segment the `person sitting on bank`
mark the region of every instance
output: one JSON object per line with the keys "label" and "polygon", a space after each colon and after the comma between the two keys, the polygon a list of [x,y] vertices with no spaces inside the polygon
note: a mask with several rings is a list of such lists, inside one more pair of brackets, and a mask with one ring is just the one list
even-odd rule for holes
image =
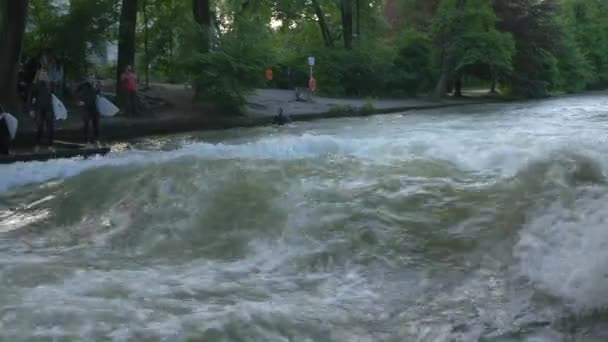
{"label": "person sitting on bank", "polygon": [[10,151],[10,146],[12,138],[8,125],[8,122],[6,118],[8,114],[4,110],[0,104],[0,155],[8,155]]}
{"label": "person sitting on bank", "polygon": [[29,112],[34,112],[37,125],[37,131],[35,152],[38,152],[40,148],[45,127],[47,128],[48,146],[49,151],[54,152],[55,150],[53,146],[54,130],[54,115],[52,99],[52,94],[50,82],[46,66],[42,65],[35,78],[34,83],[34,88],[32,94],[32,110]]}
{"label": "person sitting on bank", "polygon": [[[97,147],[101,146],[99,139],[99,130],[100,114],[96,102],[97,96],[100,92],[100,86],[94,74],[91,74],[84,82],[79,85],[76,91],[78,97],[84,104],[85,113],[83,115],[83,120],[84,140],[86,144],[91,144],[95,143]],[[89,125],[92,124],[93,136],[92,140],[89,139]]]}
{"label": "person sitting on bank", "polygon": [[135,116],[137,113],[137,76],[133,71],[131,66],[129,64],[121,76],[121,83],[124,97],[124,101],[126,105],[126,114]]}
{"label": "person sitting on bank", "polygon": [[273,119],[274,123],[280,125],[284,125],[292,121],[291,120],[288,116],[285,115],[282,106],[279,110],[278,115]]}

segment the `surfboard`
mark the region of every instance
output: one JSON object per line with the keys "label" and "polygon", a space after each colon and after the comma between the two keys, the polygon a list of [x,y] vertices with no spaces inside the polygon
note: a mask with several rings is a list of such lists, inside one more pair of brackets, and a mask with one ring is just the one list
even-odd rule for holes
{"label": "surfboard", "polygon": [[18,126],[18,120],[12,115],[8,113],[3,113],[2,119],[4,119],[7,125],[9,132],[11,140],[14,140],[15,137],[17,132]]}

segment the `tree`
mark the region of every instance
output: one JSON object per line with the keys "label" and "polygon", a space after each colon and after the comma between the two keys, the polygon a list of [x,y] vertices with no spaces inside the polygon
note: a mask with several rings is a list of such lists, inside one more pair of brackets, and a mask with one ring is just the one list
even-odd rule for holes
{"label": "tree", "polygon": [[73,79],[80,79],[91,65],[90,56],[95,55],[105,55],[107,42],[114,39],[117,26],[118,8],[114,0],[71,0],[67,2],[54,2],[46,0],[30,0],[30,6],[28,14],[28,30],[25,37],[23,53],[29,57],[34,56],[44,49],[51,49],[53,53],[62,58],[65,67],[66,77]]}
{"label": "tree", "polygon": [[459,36],[462,33],[464,24],[463,18],[465,13],[466,0],[450,0],[446,0],[442,4],[437,22],[438,27],[437,32],[441,53],[441,66],[439,78],[433,92],[432,99],[439,100],[446,94],[449,79],[452,77],[454,70],[455,57]]}
{"label": "tree", "polygon": [[384,16],[390,25],[395,29],[414,29],[422,31],[427,29],[431,24],[441,2],[441,0],[386,0],[386,3],[384,7]]}
{"label": "tree", "polygon": [[[562,0],[560,8],[560,21],[565,32],[565,40],[559,53],[560,65],[560,73],[566,78],[570,78],[569,86],[573,91],[581,87],[580,80],[584,80],[587,87],[596,88],[601,88],[608,85],[608,22],[606,18],[608,14],[608,2],[601,0]],[[572,85],[571,81],[579,84]],[[589,78],[585,80],[585,75]]]}
{"label": "tree", "polygon": [[353,5],[352,0],[340,0],[341,7],[342,29],[344,44],[345,49],[349,50],[352,49],[353,39]]}
{"label": "tree", "polygon": [[122,0],[122,5],[119,26],[118,53],[118,58],[116,74],[116,93],[119,99],[122,99],[122,89],[120,79],[121,75],[127,66],[134,66],[135,58],[136,30],[138,6],[137,0]]}
{"label": "tree", "polygon": [[538,1],[522,0],[513,0],[507,1],[495,0],[491,3],[498,18],[497,27],[500,31],[511,33],[516,43],[516,53],[513,63],[513,72],[507,80],[514,94],[523,97],[539,97],[546,96],[551,87],[555,87],[558,75],[557,61],[555,54],[563,37],[558,20],[559,3],[555,0]]}
{"label": "tree", "polygon": [[150,58],[149,35],[149,27],[148,4],[148,0],[143,0],[142,5],[142,10],[144,26],[144,52],[145,66],[144,64],[145,72],[145,84],[146,88],[149,88],[150,68]]}
{"label": "tree", "polygon": [[10,0],[0,0],[0,52],[0,86],[0,103],[4,104],[8,110],[18,111],[20,109],[17,94],[17,78],[19,67],[19,62],[22,48],[28,10],[29,0],[23,0],[18,1]]}
{"label": "tree", "polygon": [[487,0],[469,0],[464,20],[465,28],[459,42],[456,46],[456,54],[457,58],[455,68],[455,96],[461,96],[462,76],[471,75],[481,80],[489,81],[493,83],[509,75],[513,70],[513,58],[515,54],[515,43],[510,33],[500,32],[496,29],[496,16]]}
{"label": "tree", "polygon": [[210,4],[209,0],[192,0],[193,10],[193,16],[196,22],[200,25],[204,39],[203,44],[208,50],[210,46],[210,39],[211,17]]}
{"label": "tree", "polygon": [[320,5],[319,0],[312,0],[312,5],[314,9],[320,28],[324,42],[326,47],[333,47],[333,39],[330,31],[326,21],[324,13]]}

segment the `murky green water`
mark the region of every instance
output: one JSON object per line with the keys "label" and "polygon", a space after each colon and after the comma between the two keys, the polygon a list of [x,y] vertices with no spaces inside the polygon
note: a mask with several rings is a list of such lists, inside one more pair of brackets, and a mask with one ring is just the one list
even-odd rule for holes
{"label": "murky green water", "polygon": [[519,104],[507,104],[301,124],[290,127],[238,130],[140,141],[129,150],[96,160],[68,160],[0,166],[0,341],[542,341],[608,341],[608,96],[593,95]]}

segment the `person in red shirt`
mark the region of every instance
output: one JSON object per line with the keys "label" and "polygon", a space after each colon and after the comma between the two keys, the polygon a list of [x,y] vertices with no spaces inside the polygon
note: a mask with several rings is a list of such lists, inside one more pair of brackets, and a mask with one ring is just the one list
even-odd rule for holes
{"label": "person in red shirt", "polygon": [[126,69],[121,76],[122,87],[124,96],[124,100],[126,105],[126,111],[127,115],[137,115],[137,78],[136,74],[132,71],[132,67],[129,65]]}
{"label": "person in red shirt", "polygon": [[271,88],[271,83],[273,79],[273,71],[269,66],[266,70],[265,75],[267,83],[267,87]]}

